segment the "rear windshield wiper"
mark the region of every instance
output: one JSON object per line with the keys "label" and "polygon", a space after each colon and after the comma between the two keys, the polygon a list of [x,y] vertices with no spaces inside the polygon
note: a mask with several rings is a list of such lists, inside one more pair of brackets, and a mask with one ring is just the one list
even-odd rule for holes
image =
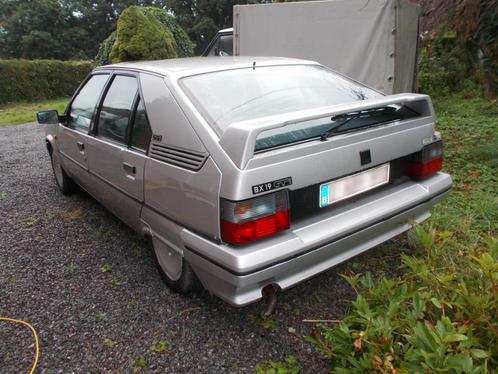
{"label": "rear windshield wiper", "polygon": [[[396,112],[397,108],[386,106],[384,107],[374,108],[341,114],[331,117],[331,121],[337,122],[338,121],[344,121],[340,123],[333,126],[320,135],[320,140],[324,141],[335,134],[339,133],[341,128],[342,128],[351,121],[358,118],[365,117],[374,117],[374,116],[390,114]],[[357,129],[375,125],[380,122],[373,122],[353,129]]]}

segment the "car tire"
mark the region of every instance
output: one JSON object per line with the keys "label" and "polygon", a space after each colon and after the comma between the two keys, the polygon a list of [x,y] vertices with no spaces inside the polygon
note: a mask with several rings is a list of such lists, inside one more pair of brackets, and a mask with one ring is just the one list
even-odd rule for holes
{"label": "car tire", "polygon": [[63,195],[68,195],[74,192],[74,182],[71,180],[62,167],[59,158],[51,153],[50,155],[51,159],[52,168],[54,175],[55,180],[58,187],[60,191]]}
{"label": "car tire", "polygon": [[163,280],[169,288],[175,292],[180,294],[185,295],[191,292],[195,287],[197,283],[196,275],[195,274],[191,267],[185,259],[182,259],[181,274],[179,278],[175,280],[169,277],[161,265],[158,257],[159,255],[153,243],[151,243],[153,250],[155,262],[159,272]]}

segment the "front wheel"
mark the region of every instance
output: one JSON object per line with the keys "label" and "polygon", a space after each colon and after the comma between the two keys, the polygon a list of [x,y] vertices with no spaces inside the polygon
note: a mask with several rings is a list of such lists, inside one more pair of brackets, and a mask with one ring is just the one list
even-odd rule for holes
{"label": "front wheel", "polygon": [[50,154],[52,167],[57,186],[63,195],[68,195],[74,192],[74,182],[68,177],[61,164],[58,155]]}

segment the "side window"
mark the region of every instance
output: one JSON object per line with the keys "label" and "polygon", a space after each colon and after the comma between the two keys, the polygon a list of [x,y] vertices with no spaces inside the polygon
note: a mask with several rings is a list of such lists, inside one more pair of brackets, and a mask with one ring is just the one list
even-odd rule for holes
{"label": "side window", "polygon": [[220,35],[216,40],[209,51],[208,56],[226,56],[233,55],[233,36],[231,35]]}
{"label": "side window", "polygon": [[115,75],[101,108],[98,122],[97,131],[98,136],[110,139],[121,143],[125,143],[128,126],[133,107],[133,104],[138,88],[136,77]]}
{"label": "side window", "polygon": [[218,45],[219,50],[218,52],[220,56],[225,56],[229,55],[229,56],[233,55],[233,36],[231,35],[221,35],[219,39],[219,47]]}
{"label": "side window", "polygon": [[88,132],[93,115],[99,98],[109,76],[108,74],[98,74],[91,77],[83,87],[73,101],[69,112],[68,125],[71,128],[79,130],[84,132]]}
{"label": "side window", "polygon": [[148,149],[149,143],[152,135],[150,127],[147,118],[143,101],[139,98],[133,125],[131,137],[131,146],[138,149],[145,151]]}

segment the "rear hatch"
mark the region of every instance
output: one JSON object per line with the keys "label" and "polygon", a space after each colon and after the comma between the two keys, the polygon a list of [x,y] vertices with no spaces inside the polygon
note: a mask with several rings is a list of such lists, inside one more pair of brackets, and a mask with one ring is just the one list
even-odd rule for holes
{"label": "rear hatch", "polygon": [[[279,183],[290,191],[292,217],[312,212],[320,207],[319,190],[321,184],[348,176],[389,163],[389,184],[407,175],[407,163],[414,153],[420,151],[425,144],[434,141],[434,119],[431,101],[427,95],[411,94],[400,94],[309,111],[297,112],[231,124],[225,131],[220,140],[221,146],[241,172],[226,175],[222,184],[221,196],[234,201],[252,197],[277,188]],[[349,127],[345,126],[339,131],[324,135],[326,131],[319,132],[317,136],[303,139],[294,135],[295,141],[284,142],[268,139],[284,135],[288,139],[293,138],[293,129],[313,121],[320,127],[325,122],[325,129],[347,122]],[[399,116],[386,121],[384,116],[370,116],[371,121],[366,121],[364,117],[359,125],[354,124],[355,116],[365,112],[367,118],[369,112],[392,106],[409,111],[409,115]],[[275,186],[268,187],[272,182],[277,182]]]}

